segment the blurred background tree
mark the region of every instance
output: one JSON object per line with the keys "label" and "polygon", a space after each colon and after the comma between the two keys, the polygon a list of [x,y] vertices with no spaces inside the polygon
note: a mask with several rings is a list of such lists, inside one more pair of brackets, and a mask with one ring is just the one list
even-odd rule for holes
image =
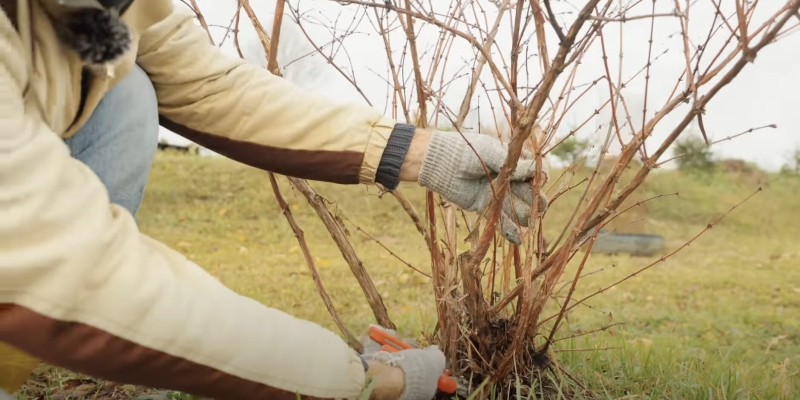
{"label": "blurred background tree", "polygon": [[796,148],[787,156],[787,160],[786,164],[782,167],[781,172],[788,175],[800,175],[800,148]]}
{"label": "blurred background tree", "polygon": [[708,146],[702,138],[695,134],[690,134],[685,136],[674,144],[673,151],[677,158],[676,160],[679,170],[689,172],[712,173],[716,167],[713,150]]}
{"label": "blurred background tree", "polygon": [[584,163],[587,150],[591,147],[591,142],[586,139],[579,139],[573,135],[554,148],[551,153],[568,167],[573,165],[577,167]]}

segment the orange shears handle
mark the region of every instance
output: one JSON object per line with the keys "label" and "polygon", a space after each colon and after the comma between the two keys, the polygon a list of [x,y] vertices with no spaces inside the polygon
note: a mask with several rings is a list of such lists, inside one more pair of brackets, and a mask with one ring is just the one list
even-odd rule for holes
{"label": "orange shears handle", "polygon": [[401,351],[401,350],[396,347],[392,345],[387,344],[382,346],[381,345],[380,351],[384,352],[393,353]]}
{"label": "orange shears handle", "polygon": [[451,394],[455,394],[458,388],[458,384],[456,380],[452,377],[452,373],[449,369],[445,369],[441,376],[439,378],[437,382],[437,386],[438,390],[444,393]]}
{"label": "orange shears handle", "polygon": [[371,339],[383,346],[381,350],[385,352],[384,347],[389,346],[393,347],[397,351],[401,350],[412,349],[412,347],[401,340],[382,330],[374,326],[370,326],[369,331],[369,335]]}
{"label": "orange shears handle", "polygon": [[[381,345],[381,351],[389,352],[391,353],[413,348],[413,347],[379,328],[371,326],[368,331],[370,338]],[[449,375],[451,374],[449,370],[445,370],[439,378],[437,384],[439,390],[445,393],[454,394],[457,388],[457,382]]]}

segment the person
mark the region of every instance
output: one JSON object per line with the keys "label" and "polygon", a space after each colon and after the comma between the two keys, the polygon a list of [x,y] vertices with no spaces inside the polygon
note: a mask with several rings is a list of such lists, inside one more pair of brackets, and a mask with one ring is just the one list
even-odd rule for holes
{"label": "person", "polygon": [[[358,398],[368,377],[376,380],[373,396],[380,399],[429,400],[436,392],[435,382],[444,367],[444,356],[436,347],[406,350],[391,357],[359,355],[334,333],[234,293],[185,257],[139,232],[135,216],[142,199],[150,165],[156,150],[159,124],[229,158],[268,171],[307,179],[345,184],[377,184],[393,190],[400,181],[417,182],[464,209],[479,212],[492,198],[489,176],[496,176],[508,153],[504,144],[485,135],[438,132],[399,123],[361,105],[339,104],[302,90],[260,68],[221,53],[194,22],[192,14],[167,0],[0,0],[0,309],[0,341],[48,363],[114,381],[173,389],[220,399]],[[531,212],[533,161],[522,160],[513,174],[511,189],[504,205],[503,231],[510,240],[519,240],[519,224],[526,225]]]}

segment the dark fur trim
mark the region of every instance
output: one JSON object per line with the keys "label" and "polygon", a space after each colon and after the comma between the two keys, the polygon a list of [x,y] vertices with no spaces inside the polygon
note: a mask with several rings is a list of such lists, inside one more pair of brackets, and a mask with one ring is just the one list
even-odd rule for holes
{"label": "dark fur trim", "polygon": [[131,4],[132,0],[99,0],[99,1],[104,8],[111,9],[115,9],[119,10],[127,7],[130,2]]}
{"label": "dark fur trim", "polygon": [[111,11],[103,9],[87,9],[78,10],[68,15],[64,20],[56,22],[57,29],[62,42],[77,52],[83,61],[91,65],[100,65],[115,61],[129,49],[131,44],[131,33],[129,28]]}

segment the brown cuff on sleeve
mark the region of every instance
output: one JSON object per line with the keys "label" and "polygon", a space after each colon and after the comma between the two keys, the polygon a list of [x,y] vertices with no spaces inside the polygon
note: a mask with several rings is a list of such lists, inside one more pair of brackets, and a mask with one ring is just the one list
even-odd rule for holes
{"label": "brown cuff on sleeve", "polygon": [[283,175],[306,179],[344,184],[358,184],[363,157],[362,153],[354,151],[305,150],[281,148],[227,138],[198,131],[161,116],[159,121],[162,126],[194,142],[227,157],[254,167]]}
{"label": "brown cuff on sleeve", "polygon": [[258,400],[262,399],[277,400],[318,399],[313,397],[303,396],[231,375],[216,369],[161,352],[115,336],[99,329],[85,324],[56,320],[21,306],[10,304],[0,304],[0,339],[49,363],[94,376],[119,382],[142,385],[150,387],[178,390],[197,395],[209,396],[218,400]]}

